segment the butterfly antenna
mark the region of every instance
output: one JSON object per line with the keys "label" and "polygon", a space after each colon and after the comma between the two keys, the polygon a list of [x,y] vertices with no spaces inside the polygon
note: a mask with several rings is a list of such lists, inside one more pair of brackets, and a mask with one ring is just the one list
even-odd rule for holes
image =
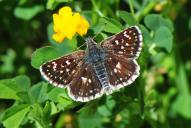
{"label": "butterfly antenna", "polygon": [[87,44],[85,43],[83,43],[83,44],[76,48],[76,50],[81,50],[79,49],[85,45]]}
{"label": "butterfly antenna", "polygon": [[93,41],[100,33],[99,31],[97,34],[93,36]]}

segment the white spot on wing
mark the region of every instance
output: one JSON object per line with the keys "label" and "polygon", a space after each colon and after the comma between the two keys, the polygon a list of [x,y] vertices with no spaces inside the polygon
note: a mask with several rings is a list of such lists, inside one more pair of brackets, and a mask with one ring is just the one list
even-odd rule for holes
{"label": "white spot on wing", "polygon": [[75,69],[74,71],[73,69],[72,74],[75,73]]}
{"label": "white spot on wing", "polygon": [[61,67],[64,67],[63,63],[62,65],[61,63]]}
{"label": "white spot on wing", "polygon": [[117,69],[115,68],[114,67],[114,72],[117,73]]}
{"label": "white spot on wing", "polygon": [[118,45],[119,43],[119,41],[117,40],[115,40],[115,44]]}
{"label": "white spot on wing", "polygon": [[126,31],[123,33],[125,37],[129,38],[129,36],[126,32]]}
{"label": "white spot on wing", "polygon": [[87,82],[87,78],[83,77],[81,77],[83,83],[86,83]]}
{"label": "white spot on wing", "polygon": [[[118,62],[116,66],[118,69],[121,69],[121,64]],[[114,71],[115,73],[115,68]]]}
{"label": "white spot on wing", "polygon": [[67,60],[66,63],[68,65],[71,63]]}
{"label": "white spot on wing", "polygon": [[91,83],[92,82],[91,79],[88,79],[88,82]]}
{"label": "white spot on wing", "polygon": [[123,54],[123,52],[122,51],[118,51],[119,54]]}
{"label": "white spot on wing", "polygon": [[52,62],[53,66],[53,71],[56,71],[57,64],[55,63],[57,62]]}

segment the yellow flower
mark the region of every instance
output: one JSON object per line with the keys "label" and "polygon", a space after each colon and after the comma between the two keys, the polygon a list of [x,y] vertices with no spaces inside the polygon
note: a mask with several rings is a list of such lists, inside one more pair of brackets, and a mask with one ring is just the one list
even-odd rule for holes
{"label": "yellow flower", "polygon": [[53,39],[57,42],[62,42],[65,38],[72,39],[73,36],[77,33],[81,36],[85,35],[86,34],[89,27],[89,24],[87,20],[82,17],[79,13],[74,13],[71,8],[66,6],[66,7],[61,8],[58,13],[59,14],[53,14],[53,28],[55,33],[52,36]]}

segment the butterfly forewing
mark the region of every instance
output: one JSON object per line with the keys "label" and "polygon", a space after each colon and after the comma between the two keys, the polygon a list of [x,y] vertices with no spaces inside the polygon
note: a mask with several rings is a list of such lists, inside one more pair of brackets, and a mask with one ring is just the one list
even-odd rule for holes
{"label": "butterfly forewing", "polygon": [[68,86],[68,90],[70,97],[76,101],[86,102],[93,99],[97,98],[103,95],[103,90],[102,86],[99,81],[99,80],[93,70],[92,65],[83,63],[83,65],[76,75],[74,76],[72,81],[69,87]]}
{"label": "butterfly forewing", "polygon": [[130,27],[123,31],[117,34],[110,37],[102,42],[101,41],[101,46],[105,49],[114,53],[120,56],[125,56],[127,58],[137,58],[139,55],[141,50],[142,42],[142,35],[140,29],[136,26],[132,26],[134,27]]}
{"label": "butterfly forewing", "polygon": [[40,68],[41,73],[44,78],[48,81],[55,86],[61,87],[65,87],[72,81],[73,77],[79,69],[80,65],[81,67],[83,56],[84,58],[84,51],[78,51],[73,53],[59,58],[54,60],[52,60],[42,65]]}
{"label": "butterfly forewing", "polygon": [[135,80],[139,75],[139,70],[140,70],[139,66],[135,60],[123,58],[123,57],[115,55],[111,53],[111,54],[108,55],[105,61],[105,67],[106,67],[109,80],[110,86],[115,89],[118,89],[128,85],[135,81]]}

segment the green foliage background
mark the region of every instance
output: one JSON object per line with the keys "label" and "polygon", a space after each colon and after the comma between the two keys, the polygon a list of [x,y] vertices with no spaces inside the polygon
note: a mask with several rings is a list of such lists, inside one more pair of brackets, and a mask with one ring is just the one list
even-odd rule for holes
{"label": "green foliage background", "polygon": [[[191,70],[191,35],[191,1],[187,0],[106,0],[43,0],[39,1],[31,0],[20,0],[16,1],[10,0],[0,0],[0,14],[1,18],[0,23],[0,111],[0,127],[13,128],[24,127],[47,128],[51,127],[60,128],[106,128],[108,127],[113,128],[182,128],[180,127],[191,128],[191,96],[190,92]],[[38,68],[42,63],[54,58],[58,57],[76,50],[77,47],[83,44],[83,39],[77,36],[70,40],[65,40],[62,44],[58,44],[50,38],[53,33],[52,24],[52,14],[56,12],[63,6],[70,6],[74,10],[79,12],[90,22],[91,26],[87,36],[92,36],[97,35],[96,40],[98,42],[113,34],[114,34],[132,25],[139,25],[143,33],[144,43],[142,53],[138,60],[141,67],[141,75],[133,84],[111,95],[107,96],[85,103],[74,102],[69,98],[65,89],[56,88],[44,81],[40,75]]]}

